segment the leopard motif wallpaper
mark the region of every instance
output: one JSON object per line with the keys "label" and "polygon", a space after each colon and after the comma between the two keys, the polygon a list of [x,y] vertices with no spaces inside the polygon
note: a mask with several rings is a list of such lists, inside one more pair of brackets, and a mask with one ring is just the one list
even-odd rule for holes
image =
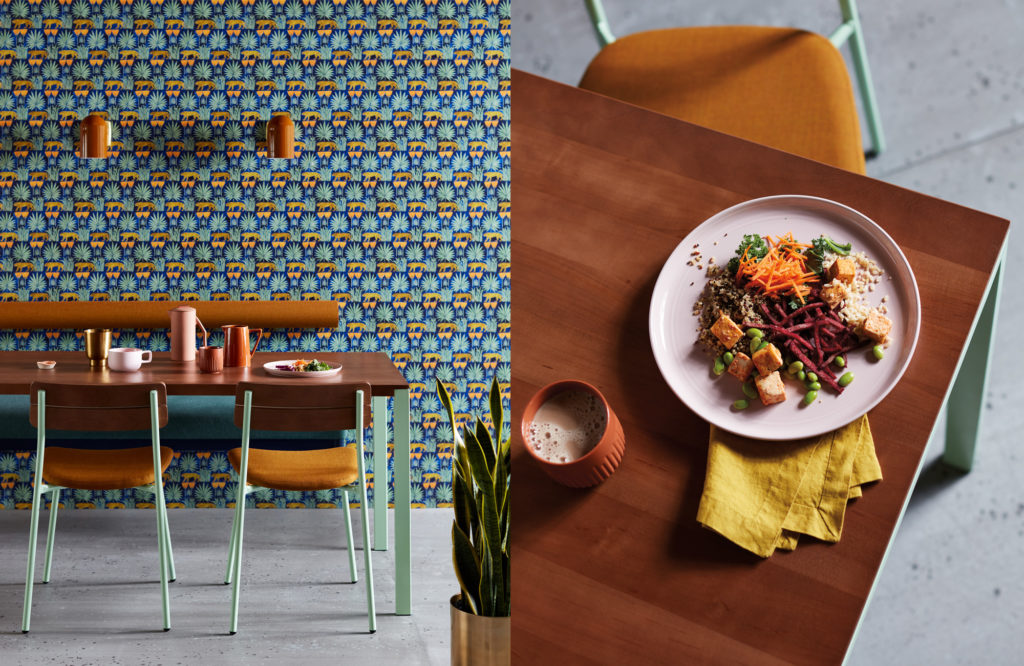
{"label": "leopard motif wallpaper", "polygon": [[[459,418],[485,411],[489,382],[496,377],[507,402],[510,383],[510,0],[0,0],[0,301],[321,299],[339,303],[339,329],[332,331],[272,331],[264,342],[270,350],[386,351],[412,385],[413,506],[432,507],[450,504],[452,433],[433,390],[435,377],[449,386]],[[195,451],[180,451],[165,478],[169,507],[224,507],[235,479],[225,455],[195,442]],[[0,505],[6,509],[30,507],[34,449],[0,451]],[[84,342],[74,330],[0,331],[0,350],[81,350]],[[79,120],[99,112],[113,123],[112,153],[108,160],[82,160],[75,155]],[[269,160],[263,142],[265,121],[278,112],[288,112],[296,124],[297,156],[291,160]],[[77,491],[63,503],[80,508],[125,508],[152,502],[140,491]],[[259,507],[335,507],[339,493],[264,492],[249,498]],[[116,331],[118,345],[167,350],[166,331]]]}

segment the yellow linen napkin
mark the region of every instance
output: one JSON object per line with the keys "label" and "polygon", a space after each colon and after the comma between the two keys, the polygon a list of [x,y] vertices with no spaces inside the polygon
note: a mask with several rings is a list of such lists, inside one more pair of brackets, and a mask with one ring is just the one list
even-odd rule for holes
{"label": "yellow linen napkin", "polygon": [[706,478],[697,518],[698,522],[761,557],[768,557],[778,548],[789,550],[795,549],[800,533],[833,543],[840,541],[847,500],[861,496],[861,485],[882,479],[867,415],[837,430],[819,437],[783,442],[769,442],[744,438],[711,426]]}

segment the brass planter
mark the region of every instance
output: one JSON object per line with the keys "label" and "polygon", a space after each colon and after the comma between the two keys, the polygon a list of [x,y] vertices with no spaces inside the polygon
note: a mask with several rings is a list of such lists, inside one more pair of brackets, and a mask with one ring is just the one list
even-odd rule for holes
{"label": "brass planter", "polygon": [[451,666],[508,666],[511,662],[511,626],[510,617],[489,617],[476,615],[462,611],[456,605],[461,595],[455,595],[450,599],[451,629]]}

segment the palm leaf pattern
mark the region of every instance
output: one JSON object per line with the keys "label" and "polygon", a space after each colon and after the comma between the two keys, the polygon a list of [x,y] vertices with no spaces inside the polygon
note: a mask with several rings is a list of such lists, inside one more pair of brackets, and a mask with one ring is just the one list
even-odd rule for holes
{"label": "palm leaf pattern", "polygon": [[[319,299],[339,302],[339,328],[334,331],[271,331],[268,350],[386,351],[412,384],[414,498],[419,506],[450,504],[451,431],[437,427],[439,412],[428,386],[441,376],[464,414],[486,411],[481,388],[496,375],[508,400],[510,327],[509,291],[510,153],[509,108],[510,0],[423,1],[173,0],[12,2],[0,15],[0,238],[0,301],[271,299]],[[209,455],[198,441],[168,469],[168,495],[185,506],[225,506],[230,470],[224,455]],[[74,153],[78,119],[98,111],[113,122],[113,157],[105,162],[80,161]],[[285,163],[266,159],[263,127],[272,112],[288,111],[296,122],[299,158]],[[66,330],[0,333],[0,349],[80,350],[80,341]],[[153,498],[129,491],[116,496],[77,490],[69,504],[85,508],[144,504]],[[262,506],[337,504],[333,495],[271,493],[256,500]],[[123,340],[156,350],[168,349],[165,332],[120,331]],[[25,481],[0,487],[0,505],[23,507]],[[25,477],[32,456],[3,457],[11,479]]]}

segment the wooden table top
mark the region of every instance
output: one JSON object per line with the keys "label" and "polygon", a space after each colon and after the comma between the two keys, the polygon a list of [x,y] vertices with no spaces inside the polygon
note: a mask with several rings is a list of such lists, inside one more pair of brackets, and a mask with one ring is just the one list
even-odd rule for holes
{"label": "wooden table top", "polygon": [[[512,238],[515,333],[512,354],[514,500],[512,641],[516,663],[840,663],[846,651],[917,473],[957,362],[1007,234],[1008,221],[532,76],[514,71],[512,180],[515,215]],[[920,286],[923,319],[916,356],[899,384],[869,415],[885,479],[849,506],[841,542],[833,547],[804,537],[796,551],[762,560],[698,525],[695,519],[706,467],[708,426],[682,405],[662,379],[651,352],[647,320],[653,285],[665,260],[688,231],[718,211],[747,199],[776,194],[809,194],[844,202],[880,223],[906,253]],[[544,384],[567,377],[591,382],[607,397],[622,423],[626,440],[625,459],[610,480],[591,490],[573,490],[552,483],[524,451],[518,424],[527,400]]]}
{"label": "wooden table top", "polygon": [[[249,380],[272,381],[276,379],[263,371],[262,365],[271,361],[293,359],[303,357],[341,363],[343,368],[338,377],[323,379],[303,379],[310,382],[356,381],[370,383],[374,396],[392,396],[395,390],[409,388],[408,384],[386,354],[382,352],[320,352],[303,354],[299,352],[257,352],[253,358],[251,368],[226,368],[219,374],[200,374],[197,364],[171,361],[169,352],[155,352],[151,363],[143,365],[140,371],[132,373],[113,372],[108,369],[92,370],[84,352],[52,352],[8,351],[0,353],[0,394],[26,394],[33,381],[63,381],[75,383],[127,383],[161,381],[167,385],[168,393],[174,395],[233,395],[237,382]],[[54,370],[39,370],[35,363],[41,360],[54,360],[58,362]],[[282,382],[295,381],[285,378],[278,378]]]}

